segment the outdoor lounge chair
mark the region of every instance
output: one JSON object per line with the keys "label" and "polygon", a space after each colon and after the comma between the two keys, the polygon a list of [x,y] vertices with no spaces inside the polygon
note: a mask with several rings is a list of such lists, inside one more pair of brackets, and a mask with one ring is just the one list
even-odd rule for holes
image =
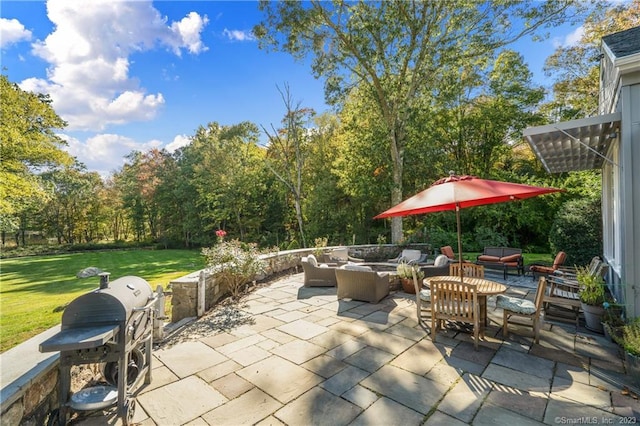
{"label": "outdoor lounge chair", "polygon": [[389,294],[389,276],[387,273],[375,272],[370,267],[351,264],[346,264],[335,270],[337,285],[337,298],[340,299],[346,298],[373,303],[377,303]]}
{"label": "outdoor lounge chair", "polygon": [[390,259],[389,258],[388,262],[397,263],[403,263],[401,262],[412,264],[417,264],[426,263],[428,255],[423,253],[419,250],[408,249],[404,249],[396,258]]}
{"label": "outdoor lounge chair", "polygon": [[477,290],[475,285],[453,281],[447,281],[433,280],[430,282],[431,298],[431,339],[435,343],[438,330],[442,327],[445,320],[468,323],[473,325],[474,335],[474,349],[478,351],[478,346],[479,336],[484,337],[484,329],[483,324],[479,321],[480,313]]}
{"label": "outdoor lounge chair", "polygon": [[534,281],[537,276],[547,276],[554,273],[559,268],[563,265],[566,259],[566,253],[562,251],[559,251],[556,256],[554,260],[552,265],[539,264],[535,264],[531,265],[529,269],[532,274]]}
{"label": "outdoor lounge chair", "polygon": [[[543,301],[546,317],[555,317],[561,320],[566,319],[575,320],[576,328],[579,324],[579,317],[581,308],[580,297],[580,285],[577,279],[575,268],[558,268],[555,272],[547,277],[547,289],[543,298]],[[596,256],[591,261],[588,268],[589,274],[599,274],[603,277],[606,272],[607,268],[600,258]]]}
{"label": "outdoor lounge chair", "polygon": [[449,266],[450,264],[448,258],[444,255],[438,255],[434,261],[434,265],[426,265],[420,266],[420,269],[423,273],[425,278],[427,277],[440,276],[444,276],[449,274]]}
{"label": "outdoor lounge chair", "polygon": [[[520,326],[528,326],[533,328],[535,344],[539,344],[539,335],[541,323],[540,316],[540,312],[542,307],[543,299],[547,285],[545,277],[540,277],[539,280],[534,302],[526,299],[507,296],[505,295],[497,295],[496,303],[496,307],[503,309],[503,336],[506,340],[508,336],[508,323],[516,324]],[[513,321],[514,318],[527,318],[529,322]]]}
{"label": "outdoor lounge chair", "polygon": [[[450,246],[444,246],[440,248],[440,253],[444,255],[448,258],[451,263],[454,262],[459,262],[459,259],[457,258],[456,257],[452,247]],[[463,263],[472,263],[467,260],[463,259]]]}
{"label": "outdoor lounge chair", "polygon": [[339,267],[350,262],[355,263],[360,263],[364,262],[364,259],[357,258],[353,257],[348,254],[348,248],[344,247],[345,248],[337,248],[332,250],[328,253],[324,254],[324,259],[326,263],[336,263]]}
{"label": "outdoor lounge chair", "polygon": [[318,264],[318,263],[314,255],[310,255],[305,258],[300,259],[304,273],[304,287],[335,286],[337,285],[335,270],[337,269],[326,264]]}

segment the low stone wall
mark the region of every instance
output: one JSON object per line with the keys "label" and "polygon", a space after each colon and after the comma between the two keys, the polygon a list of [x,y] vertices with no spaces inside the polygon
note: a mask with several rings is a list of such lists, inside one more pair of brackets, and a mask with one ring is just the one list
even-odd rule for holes
{"label": "low stone wall", "polygon": [[[205,269],[187,275],[171,281],[169,285],[172,293],[171,304],[171,319],[174,323],[186,318],[197,316],[198,296],[198,288],[200,280],[204,278],[204,310],[208,311],[223,297],[229,293],[223,284],[218,281],[216,276]],[[301,258],[311,253],[311,249],[302,249],[265,255],[261,258],[268,264],[263,273],[255,277],[256,282],[267,279],[272,275],[291,270],[296,270],[301,264]]]}
{"label": "low stone wall", "polygon": [[[0,371],[1,397],[0,426],[31,425],[39,425],[44,424],[49,413],[60,405],[57,394],[58,386],[58,367],[59,353],[39,353],[39,344],[60,331],[60,324],[21,344],[0,355]],[[176,322],[183,318],[197,316],[197,288],[201,270],[171,281],[172,293],[172,321]],[[271,254],[263,257],[268,266],[263,274],[256,277],[256,281],[263,281],[273,275],[289,271],[297,271],[301,263],[301,258],[313,252],[313,249],[302,249]],[[350,255],[372,261],[383,260],[395,257],[403,248],[413,248],[428,252],[428,246],[415,244],[402,246],[390,245],[367,245],[350,247]],[[214,275],[206,275],[205,280],[205,292],[206,310],[210,309],[226,294],[226,290],[216,283]],[[338,247],[326,247],[327,250]]]}

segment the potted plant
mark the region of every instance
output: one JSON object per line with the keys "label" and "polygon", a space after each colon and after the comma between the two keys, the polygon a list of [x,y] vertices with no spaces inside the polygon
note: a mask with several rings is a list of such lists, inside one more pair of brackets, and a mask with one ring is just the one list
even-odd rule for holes
{"label": "potted plant", "polygon": [[598,274],[591,273],[587,267],[576,267],[576,278],[580,286],[579,292],[582,309],[584,313],[586,325],[587,329],[600,333],[604,333],[602,322],[602,318],[604,314],[605,290],[604,279]]}
{"label": "potted plant", "polygon": [[627,372],[636,384],[640,384],[640,319],[636,318],[636,319],[626,324],[623,328],[622,345],[625,351],[625,360]]}
{"label": "potted plant", "polygon": [[404,262],[401,262],[396,269],[397,274],[401,281],[402,285],[403,291],[410,294],[415,294],[415,288],[413,280],[413,270],[415,269],[417,278],[420,286],[425,273],[417,267]]}

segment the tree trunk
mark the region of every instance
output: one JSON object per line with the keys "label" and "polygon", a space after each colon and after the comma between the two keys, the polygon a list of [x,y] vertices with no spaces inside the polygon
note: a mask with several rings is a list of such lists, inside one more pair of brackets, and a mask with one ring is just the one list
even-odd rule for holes
{"label": "tree trunk", "polygon": [[295,205],[296,215],[299,227],[299,230],[301,238],[301,247],[307,247],[304,232],[303,226],[303,222],[301,210],[301,201],[298,196],[295,199]]}
{"label": "tree trunk", "polygon": [[[403,141],[399,140],[398,134],[394,128],[390,133],[392,163],[393,169],[393,184],[391,192],[391,206],[394,206],[402,202],[403,192],[403,160],[404,154]],[[392,243],[397,244],[401,242],[403,238],[403,223],[401,217],[392,217],[391,222],[391,235]]]}

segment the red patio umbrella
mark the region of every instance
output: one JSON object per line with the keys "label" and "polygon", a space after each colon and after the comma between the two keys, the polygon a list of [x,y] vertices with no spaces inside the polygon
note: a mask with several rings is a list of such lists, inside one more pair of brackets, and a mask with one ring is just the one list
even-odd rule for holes
{"label": "red patio umbrella", "polygon": [[529,198],[544,194],[562,191],[562,189],[533,186],[522,184],[482,179],[474,176],[458,176],[450,171],[450,176],[438,180],[425,190],[409,198],[397,205],[374,217],[376,219],[398,216],[404,216],[450,210],[456,209],[458,242],[459,262],[462,263],[461,227],[460,222],[460,209],[463,208]]}

